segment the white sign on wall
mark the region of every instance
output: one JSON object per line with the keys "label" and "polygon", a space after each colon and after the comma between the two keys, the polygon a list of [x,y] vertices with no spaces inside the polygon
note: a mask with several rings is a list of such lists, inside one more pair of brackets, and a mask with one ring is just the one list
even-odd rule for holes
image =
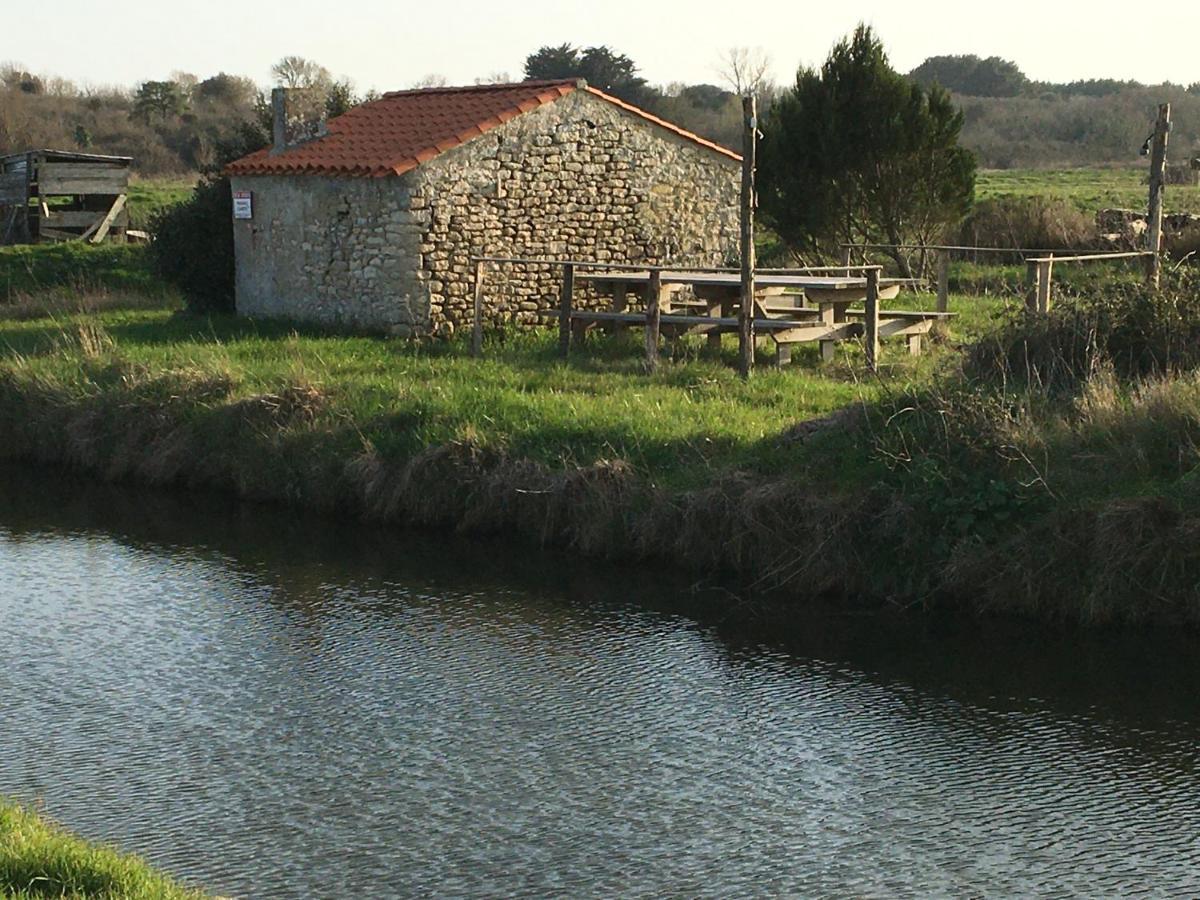
{"label": "white sign on wall", "polygon": [[236,220],[248,220],[253,218],[253,203],[251,191],[235,191],[233,194],[233,218]]}

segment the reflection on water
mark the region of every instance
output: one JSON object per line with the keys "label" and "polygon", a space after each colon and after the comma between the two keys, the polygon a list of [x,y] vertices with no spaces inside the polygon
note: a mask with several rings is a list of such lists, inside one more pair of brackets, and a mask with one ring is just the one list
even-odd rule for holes
{"label": "reflection on water", "polygon": [[221,503],[80,485],[56,473],[9,469],[0,478],[0,793],[34,801],[74,829],[136,849],[169,870],[219,893],[259,897],[520,893],[588,895],[883,894],[1185,894],[1200,891],[1200,782],[1195,765],[1200,726],[1195,639],[1189,635],[1075,636],[965,623],[923,624],[826,612],[798,618],[788,641],[728,633],[718,621],[684,617],[691,587],[646,569],[588,565],[507,545],[419,537]]}

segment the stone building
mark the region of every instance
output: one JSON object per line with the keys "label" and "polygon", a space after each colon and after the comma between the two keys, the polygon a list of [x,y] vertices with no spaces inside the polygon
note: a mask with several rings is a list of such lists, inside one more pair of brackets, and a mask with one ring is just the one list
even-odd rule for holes
{"label": "stone building", "polygon": [[[445,333],[470,321],[474,275],[473,256],[484,255],[713,266],[734,262],[737,250],[740,158],[734,153],[575,80],[392,92],[325,123],[311,121],[294,92],[275,92],[275,144],[228,166],[235,198],[236,303],[239,313],[389,330],[395,334]],[[488,281],[485,314],[494,321],[533,321],[556,293],[558,273],[548,266],[528,266]]]}

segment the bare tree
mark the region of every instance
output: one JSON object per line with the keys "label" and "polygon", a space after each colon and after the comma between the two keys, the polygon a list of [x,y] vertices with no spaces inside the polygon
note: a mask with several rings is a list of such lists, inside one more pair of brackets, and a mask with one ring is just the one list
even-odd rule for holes
{"label": "bare tree", "polygon": [[431,73],[426,75],[412,83],[411,89],[420,89],[445,87],[448,83],[447,78],[443,75],[435,73]]}
{"label": "bare tree", "polygon": [[272,66],[271,72],[279,86],[290,88],[326,88],[332,83],[333,79],[329,71],[314,61],[300,56],[285,56]]}
{"label": "bare tree", "polygon": [[481,77],[477,77],[473,80],[476,85],[503,84],[513,83],[515,81],[509,73],[504,71],[493,72]]}
{"label": "bare tree", "polygon": [[749,93],[761,94],[770,87],[769,73],[771,62],[769,56],[760,48],[734,47],[722,54],[718,68],[719,74],[735,93],[742,95]]}

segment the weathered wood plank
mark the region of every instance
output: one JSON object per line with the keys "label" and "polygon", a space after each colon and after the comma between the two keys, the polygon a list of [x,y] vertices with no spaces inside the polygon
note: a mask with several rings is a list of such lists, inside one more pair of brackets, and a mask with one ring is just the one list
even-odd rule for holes
{"label": "weathered wood plank", "polygon": [[[624,283],[613,284],[612,291],[613,297],[612,306],[612,310],[616,312],[624,312],[628,306],[628,285]],[[610,333],[616,333],[622,329],[622,324],[615,322],[606,326],[606,330]]]}
{"label": "weathered wood plank", "polygon": [[948,309],[949,285],[949,268],[950,258],[949,251],[939,250],[937,254],[937,310],[945,313]]}
{"label": "weathered wood plank", "polygon": [[43,162],[37,167],[36,178],[39,183],[72,180],[98,180],[128,183],[131,168],[124,166],[96,163],[67,163]]}
{"label": "weathered wood plank", "polygon": [[661,312],[660,303],[664,289],[661,282],[660,273],[656,270],[651,273],[646,289],[645,337],[645,364],[648,371],[653,371],[657,368],[659,352],[658,348],[661,323]]}
{"label": "weathered wood plank", "polygon": [[93,243],[99,243],[103,241],[112,225],[114,220],[124,208],[126,201],[126,195],[121,194],[114,201],[110,209],[98,223],[95,227],[85,230],[83,236]]}
{"label": "weathered wood plank", "polygon": [[1158,286],[1160,276],[1163,212],[1163,196],[1165,181],[1166,151],[1170,129],[1170,104],[1160,104],[1154,130],[1149,181],[1147,249],[1154,254],[1148,261],[1147,278],[1151,285]]}
{"label": "weathered wood plank", "polygon": [[[87,210],[60,210],[50,207],[48,215],[41,215],[39,219],[41,225],[57,228],[76,228],[85,229],[97,223],[104,215],[103,211]],[[121,227],[127,225],[129,220],[128,209],[122,209],[111,224],[115,227]]]}
{"label": "weathered wood plank", "polygon": [[914,320],[898,318],[881,320],[878,333],[881,340],[888,337],[926,334],[932,330],[935,320],[930,319],[922,320]]}
{"label": "weathered wood plank", "polygon": [[827,347],[832,347],[838,341],[853,339],[864,333],[862,323],[848,322],[839,325],[819,323],[794,327],[772,333],[771,337],[778,343],[798,343],[820,341],[823,358]]}
{"label": "weathered wood plank", "polygon": [[559,319],[559,355],[565,358],[569,353],[572,335],[571,328],[571,323],[575,278],[575,266],[569,263],[563,266],[560,298]]}
{"label": "weathered wood plank", "polygon": [[86,194],[117,195],[127,192],[130,175],[129,167],[95,164],[47,163],[37,165],[35,172],[39,195],[46,196],[61,194]]}
{"label": "weathered wood plank", "polygon": [[1038,312],[1043,313],[1049,312],[1051,301],[1051,288],[1053,265],[1052,259],[1037,262],[1036,287],[1036,307]]}
{"label": "weathered wood plank", "polygon": [[126,192],[128,186],[127,182],[111,180],[91,179],[73,179],[69,180],[56,180],[52,182],[38,182],[37,191],[40,196],[69,196],[86,195],[115,196]]}
{"label": "weathered wood plank", "polygon": [[39,231],[39,237],[43,239],[48,239],[56,241],[77,241],[81,239],[80,234],[73,232],[69,232],[51,228],[44,228]]}
{"label": "weathered wood plank", "polygon": [[19,204],[26,200],[26,182],[24,170],[0,174],[0,203],[9,204]]}
{"label": "weathered wood plank", "polygon": [[872,370],[877,369],[880,346],[880,325],[879,312],[880,292],[879,288],[880,272],[879,268],[867,271],[867,293],[865,305],[864,333],[867,367]]}
{"label": "weathered wood plank", "polygon": [[478,358],[482,353],[482,320],[483,298],[483,286],[485,271],[485,263],[479,260],[476,264],[473,306],[473,327],[472,332],[471,355]]}

